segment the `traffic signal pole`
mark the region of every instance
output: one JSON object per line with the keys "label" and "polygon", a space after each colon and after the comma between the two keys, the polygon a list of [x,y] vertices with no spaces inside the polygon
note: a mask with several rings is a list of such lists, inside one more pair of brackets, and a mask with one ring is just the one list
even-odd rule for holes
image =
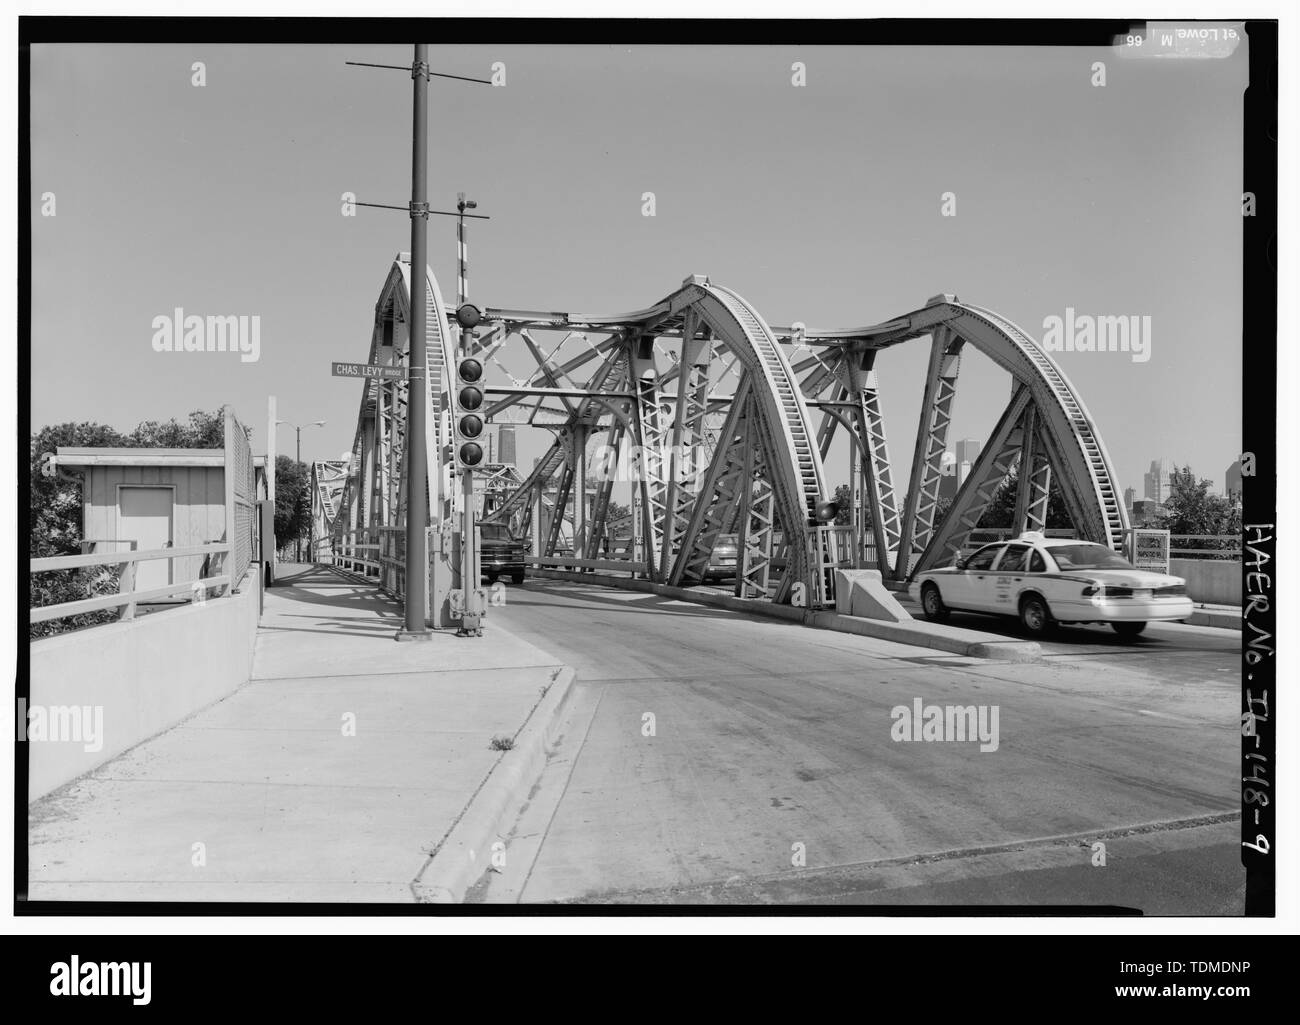
{"label": "traffic signal pole", "polygon": [[479,593],[480,573],[480,556],[475,527],[476,522],[474,467],[482,461],[481,438],[484,428],[481,412],[483,400],[481,363],[473,354],[474,327],[480,317],[479,310],[464,302],[457,310],[456,317],[461,329],[457,379],[466,386],[457,389],[457,459],[461,482],[461,555],[460,574],[463,606],[460,635],[481,636],[483,611]]}
{"label": "traffic signal pole", "polygon": [[433,635],[426,625],[426,597],[428,566],[426,547],[428,512],[426,441],[426,410],[428,382],[426,342],[426,285],[428,209],[427,196],[427,102],[428,78],[427,44],[416,43],[411,73],[413,81],[413,132],[411,217],[411,255],[409,329],[409,378],[405,446],[407,502],[405,557],[405,626],[396,636],[397,640],[431,640]]}
{"label": "traffic signal pole", "polygon": [[467,468],[462,471],[462,559],[461,576],[464,598],[464,608],[461,631],[465,635],[482,636],[482,611],[479,600],[480,556],[475,527],[475,515],[474,475],[472,470]]}

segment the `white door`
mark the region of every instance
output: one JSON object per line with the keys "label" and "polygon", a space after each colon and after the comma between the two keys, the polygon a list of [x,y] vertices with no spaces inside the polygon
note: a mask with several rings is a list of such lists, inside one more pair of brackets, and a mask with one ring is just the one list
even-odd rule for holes
{"label": "white door", "polygon": [[[173,489],[165,487],[121,486],[118,490],[119,507],[118,538],[124,541],[135,540],[137,551],[161,549],[171,546],[172,537]],[[150,560],[136,563],[135,590],[139,591],[166,586],[171,583],[170,560]]]}
{"label": "white door", "polygon": [[1017,599],[1026,575],[1031,549],[1027,544],[1011,544],[1004,551],[996,566],[996,572],[993,576],[993,586],[987,597],[991,600],[987,607],[994,611],[1009,615],[1018,615]]}

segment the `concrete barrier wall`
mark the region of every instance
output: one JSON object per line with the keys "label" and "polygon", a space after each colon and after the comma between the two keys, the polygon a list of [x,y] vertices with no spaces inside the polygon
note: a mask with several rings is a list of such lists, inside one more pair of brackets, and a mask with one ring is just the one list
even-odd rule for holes
{"label": "concrete barrier wall", "polygon": [[[39,716],[59,728],[47,730],[47,735],[82,739],[28,740],[29,800],[33,800],[70,781],[231,693],[249,680],[261,602],[259,564],[252,565],[240,593],[174,609],[147,614],[129,622],[109,624],[30,642],[30,673],[29,737],[35,738]],[[84,732],[73,732],[67,714],[49,709],[90,709],[76,718]],[[88,743],[87,734],[98,734]]]}
{"label": "concrete barrier wall", "polygon": [[1195,601],[1210,604],[1242,605],[1242,567],[1239,561],[1170,558],[1170,574],[1186,579],[1190,596]]}

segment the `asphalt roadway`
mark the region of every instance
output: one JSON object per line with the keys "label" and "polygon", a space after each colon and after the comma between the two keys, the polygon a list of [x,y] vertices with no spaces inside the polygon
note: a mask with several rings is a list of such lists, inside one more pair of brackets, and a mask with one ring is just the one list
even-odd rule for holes
{"label": "asphalt roadway", "polygon": [[[894,909],[1121,909],[1159,915],[1240,915],[1244,881],[1239,861],[1237,776],[1240,637],[1231,631],[1177,625],[1153,626],[1137,643],[1124,643],[1107,628],[1070,628],[1048,641],[1041,663],[1000,664],[637,593],[538,578],[508,589],[504,606],[490,610],[510,631],[577,669],[561,743],[508,840],[507,865],[486,875],[472,897],[485,901],[708,904],[837,904]],[[977,739],[905,740],[901,715],[926,706],[977,706],[989,737],[996,709],[997,747]],[[954,615],[953,624],[1017,636],[1017,627],[982,617]]]}

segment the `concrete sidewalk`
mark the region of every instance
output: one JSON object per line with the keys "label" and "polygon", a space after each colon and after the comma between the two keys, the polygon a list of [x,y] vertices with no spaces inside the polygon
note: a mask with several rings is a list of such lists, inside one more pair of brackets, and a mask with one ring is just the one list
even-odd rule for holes
{"label": "concrete sidewalk", "polygon": [[[436,887],[429,863],[475,797],[492,790],[501,776],[519,776],[509,760],[536,759],[547,724],[562,702],[573,673],[554,658],[505,632],[489,614],[483,639],[438,633],[431,643],[396,644],[392,636],[401,625],[400,604],[321,566],[285,567],[277,586],[267,592],[251,682],[231,695],[30,806],[29,895],[30,900],[180,901],[414,901],[416,880]],[[503,752],[489,747],[494,736],[513,738],[515,749]]]}

